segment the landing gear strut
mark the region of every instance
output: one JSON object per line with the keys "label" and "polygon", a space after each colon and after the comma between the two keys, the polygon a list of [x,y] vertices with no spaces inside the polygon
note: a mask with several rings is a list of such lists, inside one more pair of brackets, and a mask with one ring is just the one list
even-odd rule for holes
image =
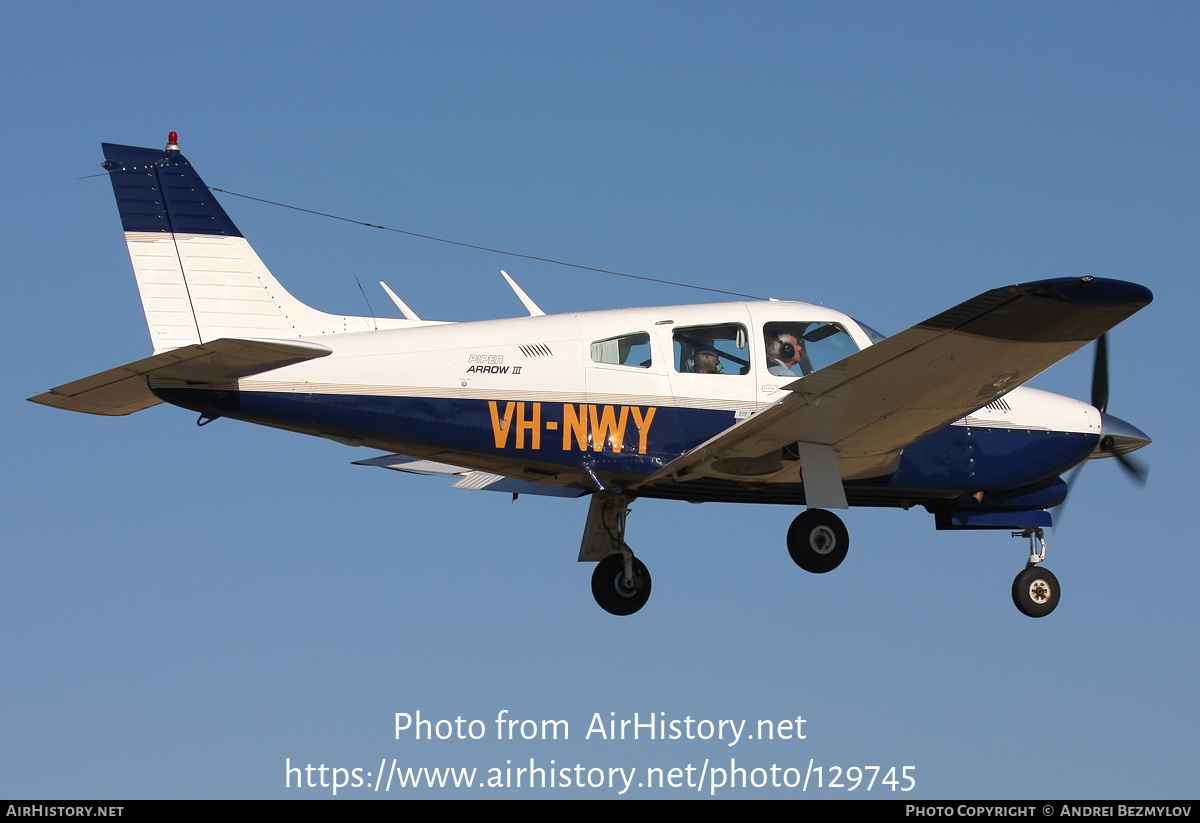
{"label": "landing gear strut", "polygon": [[1039,527],[1025,529],[1021,532],[1013,532],[1013,537],[1028,537],[1030,541],[1030,556],[1025,569],[1015,578],[1012,588],[1012,595],[1014,603],[1021,612],[1030,617],[1038,618],[1050,614],[1058,604],[1060,595],[1060,587],[1057,578],[1048,570],[1037,566],[1045,559],[1046,547],[1043,530]]}
{"label": "landing gear strut", "polygon": [[788,531],[787,538],[788,551],[794,562],[803,569],[812,573],[826,573],[836,568],[846,558],[849,542],[848,531],[839,517],[831,512],[820,509],[807,509],[795,518]]}
{"label": "landing gear strut", "polygon": [[634,554],[624,539],[626,520],[633,497],[618,493],[602,492],[594,495],[587,519],[579,559],[583,561],[598,560],[591,582],[593,596],[600,607],[611,614],[625,616],[639,611],[648,600],[651,590],[651,577],[646,567]]}

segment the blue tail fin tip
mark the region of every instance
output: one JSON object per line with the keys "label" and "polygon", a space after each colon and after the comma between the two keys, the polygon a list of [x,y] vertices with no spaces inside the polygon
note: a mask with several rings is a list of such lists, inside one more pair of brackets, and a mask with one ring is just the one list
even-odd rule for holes
{"label": "blue tail fin tip", "polygon": [[105,159],[102,166],[109,171],[124,230],[128,232],[154,232],[235,237],[243,236],[191,165],[173,142],[165,150],[104,143],[102,147]]}

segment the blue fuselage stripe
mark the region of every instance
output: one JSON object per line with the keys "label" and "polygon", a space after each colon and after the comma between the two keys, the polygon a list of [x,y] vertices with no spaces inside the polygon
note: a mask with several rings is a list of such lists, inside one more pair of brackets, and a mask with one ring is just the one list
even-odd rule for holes
{"label": "blue fuselage stripe", "polygon": [[[194,390],[158,390],[163,399],[194,410],[305,431],[367,440],[416,443],[466,454],[503,455],[577,468],[587,462],[594,471],[646,476],[734,424],[734,412],[670,407],[473,399],[262,392],[213,392]],[[1016,489],[1048,482],[1092,453],[1098,437],[1079,433],[948,426],[907,447],[894,474],[882,481],[885,488],[975,491]]]}

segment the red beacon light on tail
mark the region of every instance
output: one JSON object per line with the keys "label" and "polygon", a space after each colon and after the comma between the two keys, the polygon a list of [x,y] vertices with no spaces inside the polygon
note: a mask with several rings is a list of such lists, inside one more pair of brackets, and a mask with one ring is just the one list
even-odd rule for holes
{"label": "red beacon light on tail", "polygon": [[166,151],[179,151],[177,132],[171,131],[168,136],[168,142],[166,147]]}

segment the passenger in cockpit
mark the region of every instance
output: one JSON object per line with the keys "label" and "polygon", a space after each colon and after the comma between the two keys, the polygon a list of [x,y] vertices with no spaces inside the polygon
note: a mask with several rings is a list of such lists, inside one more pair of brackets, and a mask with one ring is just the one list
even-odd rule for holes
{"label": "passenger in cockpit", "polygon": [[720,372],[719,356],[715,351],[709,350],[701,350],[695,354],[695,372],[703,374],[715,374]]}

